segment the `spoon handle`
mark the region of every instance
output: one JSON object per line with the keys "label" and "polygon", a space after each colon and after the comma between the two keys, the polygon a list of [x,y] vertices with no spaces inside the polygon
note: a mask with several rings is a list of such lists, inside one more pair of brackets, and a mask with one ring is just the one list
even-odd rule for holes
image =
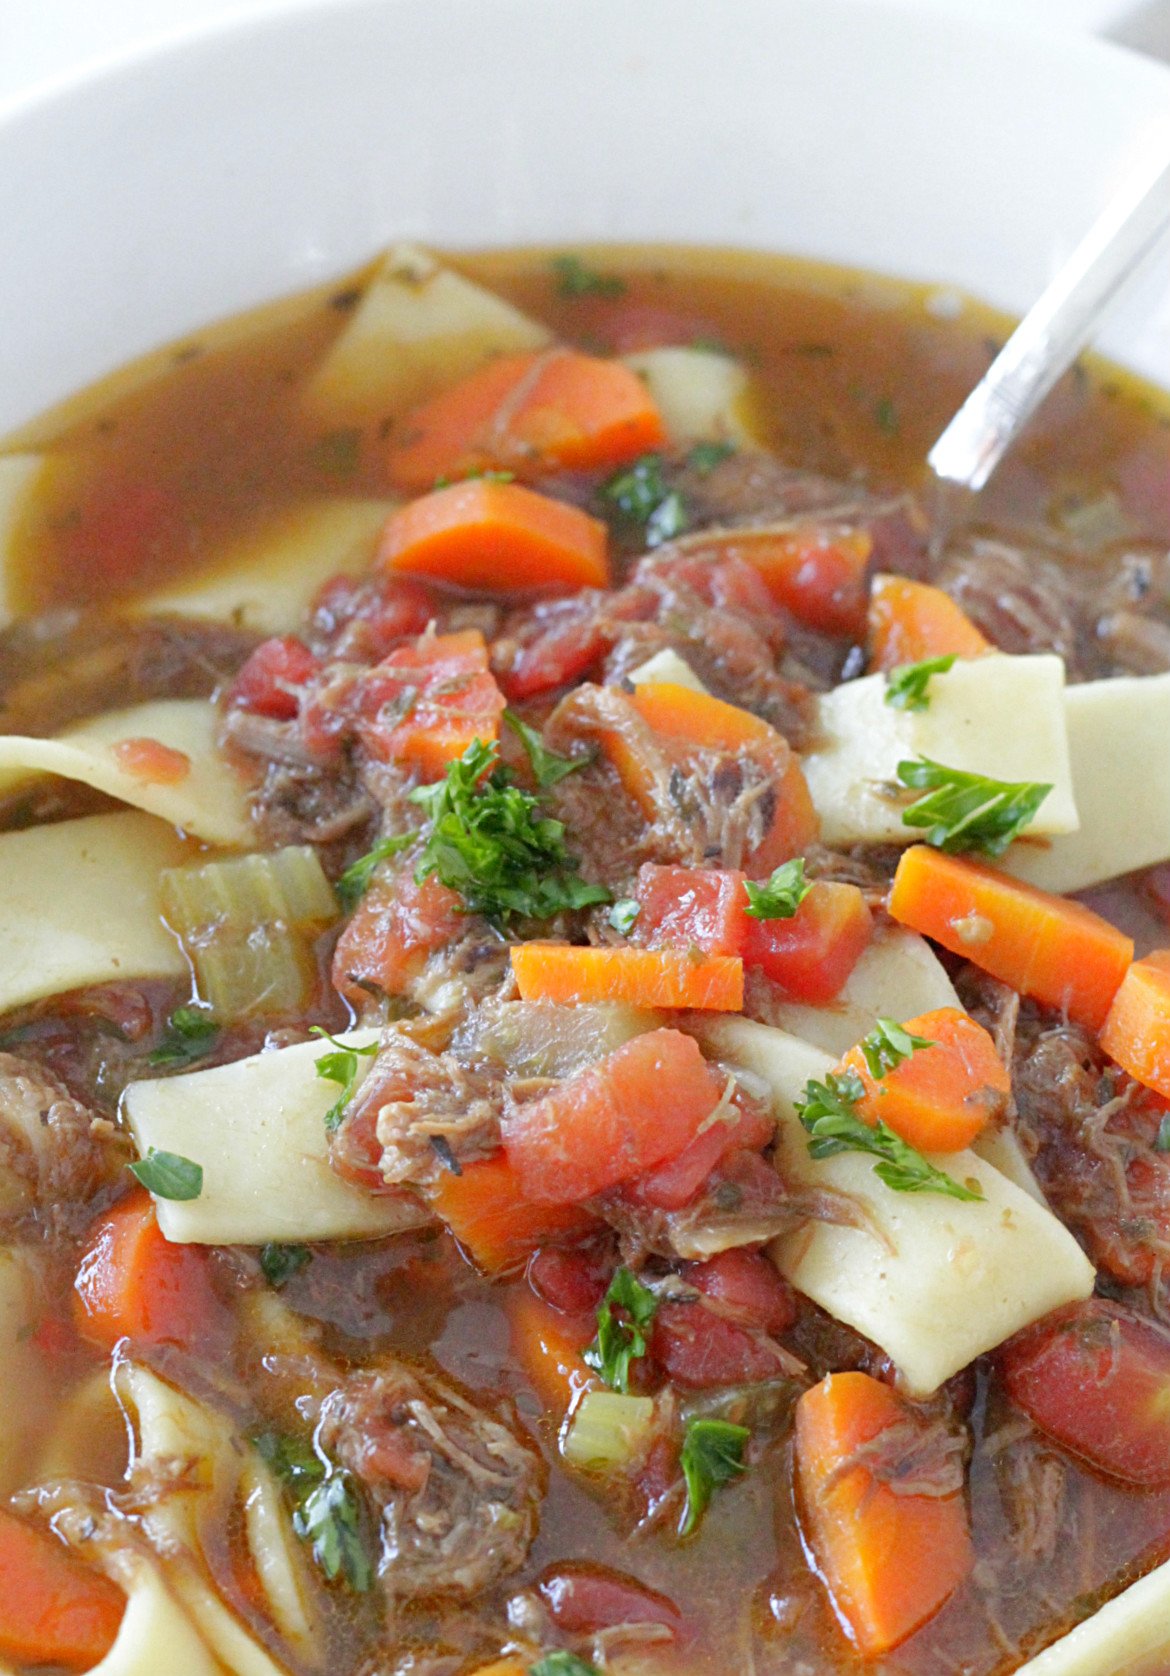
{"label": "spoon handle", "polygon": [[1162,157],[1153,173],[1146,172],[1110,202],[1009,339],[933,446],[926,461],[941,486],[977,493],[981,490],[1020,431],[1096,331],[1102,319],[1128,281],[1156,249],[1170,226],[1170,161]]}

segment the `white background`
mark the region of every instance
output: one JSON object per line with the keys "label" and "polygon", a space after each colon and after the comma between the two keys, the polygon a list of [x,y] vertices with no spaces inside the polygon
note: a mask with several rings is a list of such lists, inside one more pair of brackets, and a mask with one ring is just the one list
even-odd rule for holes
{"label": "white background", "polygon": [[[267,9],[272,0],[0,0],[0,102],[21,97],[43,83],[68,75],[95,62],[182,33],[212,20]],[[1170,61],[1170,0],[919,0],[923,4],[1022,25],[1099,32],[1126,45],[1154,53]]]}

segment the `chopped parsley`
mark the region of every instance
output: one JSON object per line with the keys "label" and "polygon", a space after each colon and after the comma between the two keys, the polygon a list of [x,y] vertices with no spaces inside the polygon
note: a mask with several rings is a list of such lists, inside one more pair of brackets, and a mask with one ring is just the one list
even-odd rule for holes
{"label": "chopped parsley", "polygon": [[544,1656],[535,1664],[529,1666],[529,1676],[600,1676],[597,1667],[566,1650],[558,1649]]}
{"label": "chopped parsley", "polygon": [[1005,782],[955,769],[923,757],[898,764],[897,773],[902,785],[924,792],[901,815],[906,826],[925,829],[925,841],[946,852],[978,851],[993,857],[1000,856],[1034,817],[1053,785],[1036,782]]}
{"label": "chopped parsley", "polygon": [[689,526],[689,515],[682,497],[677,490],[669,488],[663,477],[661,457],[653,452],[642,456],[607,480],[600,491],[603,500],[615,509],[624,522],[639,532],[648,548],[654,548],[684,533]]}
{"label": "chopped parsley", "polygon": [[380,864],[410,845],[419,836],[414,831],[380,838],[369,851],[349,865],[336,880],[335,890],[343,908],[350,911],[369,888],[374,873]]}
{"label": "chopped parsley", "polygon": [[608,922],[611,927],[623,935],[628,936],[641,913],[641,904],[634,898],[623,898],[614,903],[608,916]]}
{"label": "chopped parsley", "polygon": [[444,780],[412,791],[411,799],[426,809],[431,824],[414,877],[420,883],[433,874],[462,897],[469,911],[480,913],[501,929],[514,917],[546,920],[561,912],[610,901],[606,888],[588,883],[575,872],[576,860],[566,849],[564,824],[541,813],[540,799],[514,784],[507,769],[499,766],[498,747],[475,740],[458,760],[449,764]]}
{"label": "chopped parsley", "polygon": [[363,1537],[361,1507],[356,1489],[349,1473],[333,1469],[306,1441],[270,1431],[252,1439],[257,1450],[283,1484],[293,1503],[293,1531],[310,1546],[314,1561],[329,1582],[343,1581],[353,1592],[367,1593],[374,1582],[374,1569]]}
{"label": "chopped parsley", "polygon": [[625,295],[628,286],[620,276],[591,268],[576,254],[566,253],[553,257],[550,264],[556,277],[558,295],[567,298],[578,298],[588,296],[615,298]]}
{"label": "chopped parsley", "polygon": [[795,858],[776,868],[768,880],[761,884],[745,880],[744,887],[748,900],[747,915],[759,920],[784,919],[792,918],[812,887],[811,882],[805,879],[804,858]]}
{"label": "chopped parsley", "polygon": [[507,469],[484,468],[474,468],[455,478],[445,474],[437,476],[434,480],[432,487],[435,491],[461,483],[475,481],[502,483],[512,483],[515,479],[515,473]]}
{"label": "chopped parsley", "polygon": [[871,1075],[879,1080],[906,1060],[916,1051],[936,1045],[931,1041],[914,1035],[894,1020],[879,1017],[875,1028],[862,1039],[859,1046]]}
{"label": "chopped parsley", "polygon": [[194,1005],[176,1007],[168,1018],[163,1035],[158,1046],[149,1056],[149,1063],[158,1066],[186,1066],[204,1057],[211,1052],[220,1027],[214,1016],[207,1008]]}
{"label": "chopped parsley", "polygon": [[335,1051],[323,1055],[315,1061],[317,1077],[340,1085],[342,1092],[325,1115],[324,1120],[326,1131],[332,1133],[340,1126],[346,1108],[356,1091],[360,1058],[376,1056],[379,1044],[373,1043],[360,1047],[344,1044],[319,1026],[313,1026],[311,1033],[330,1042]]}
{"label": "chopped parsley", "polygon": [[705,476],[715,469],[721,462],[738,452],[736,444],[730,441],[704,441],[693,445],[686,458],[686,464]]}
{"label": "chopped parsley", "polygon": [[956,661],[956,656],[951,654],[898,666],[888,675],[884,699],[886,704],[894,708],[909,711],[925,711],[930,705],[929,682],[934,675],[947,673]]}
{"label": "chopped parsley", "polygon": [[1154,1150],[1165,1153],[1170,1151],[1170,1113],[1166,1113],[1161,1118],[1157,1134],[1154,1141]]}
{"label": "chopped parsley", "polygon": [[657,1309],[657,1298],[651,1290],[643,1285],[629,1269],[623,1266],[616,1271],[598,1310],[598,1333],[583,1355],[585,1362],[597,1372],[607,1386],[622,1393],[627,1393],[630,1363],[645,1356],[647,1348],[646,1329],[652,1322]]}
{"label": "chopped parsley", "polygon": [[540,789],[550,789],[569,775],[589,766],[594,759],[591,754],[573,758],[564,757],[548,749],[538,731],[525,722],[512,709],[504,710],[503,719],[520,741],[528,758],[535,779]]}
{"label": "chopped parsley", "polygon": [[710,1502],[715,1489],[741,1476],[745,1470],[744,1454],[750,1435],[749,1428],[719,1419],[693,1418],[687,1425],[680,1461],[686,1485],[687,1497],[679,1534],[686,1537],[696,1529]]}
{"label": "chopped parsley", "polygon": [[204,1171],[202,1166],[183,1156],[151,1146],[144,1157],[126,1166],[136,1179],[157,1198],[178,1202],[187,1202],[198,1198],[202,1192]]}
{"label": "chopped parsley", "polygon": [[873,1172],[892,1190],[902,1192],[933,1192],[965,1201],[982,1200],[982,1190],[963,1185],[931,1164],[922,1154],[902,1140],[882,1120],[871,1126],[857,1115],[857,1105],[866,1090],[856,1072],[829,1073],[823,1083],[811,1078],[804,1089],[804,1100],[795,1104],[798,1118],[809,1135],[808,1149],[811,1157],[819,1160],[847,1151],[858,1151],[879,1158]]}
{"label": "chopped parsley", "polygon": [[312,1254],[306,1245],[269,1242],[262,1247],[259,1262],[265,1278],[272,1287],[279,1289],[310,1262]]}
{"label": "chopped parsley", "polygon": [[879,429],[884,435],[891,436],[897,435],[900,427],[896,408],[891,398],[883,397],[875,404],[874,417]]}

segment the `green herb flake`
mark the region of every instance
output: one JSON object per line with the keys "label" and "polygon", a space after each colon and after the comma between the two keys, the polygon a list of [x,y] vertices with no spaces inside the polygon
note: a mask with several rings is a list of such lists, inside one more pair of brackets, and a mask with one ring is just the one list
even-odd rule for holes
{"label": "green herb flake", "polygon": [[686,457],[686,465],[704,476],[709,475],[719,464],[737,452],[737,445],[730,441],[704,441],[694,445]]}
{"label": "green herb flake", "polygon": [[597,1667],[566,1650],[558,1649],[544,1656],[535,1664],[529,1666],[529,1676],[601,1676]]}
{"label": "green herb flake", "polygon": [[805,879],[805,863],[803,858],[795,858],[777,867],[764,884],[745,881],[744,888],[748,899],[747,914],[757,920],[787,919],[792,918],[812,887],[812,882]]}
{"label": "green herb flake", "polygon": [[798,1118],[810,1137],[807,1150],[814,1159],[827,1158],[846,1151],[858,1151],[879,1158],[873,1172],[892,1190],[902,1192],[932,1192],[966,1201],[981,1201],[984,1196],[980,1188],[963,1185],[929,1163],[921,1153],[907,1144],[881,1121],[870,1127],[857,1115],[857,1105],[866,1091],[857,1073],[829,1073],[823,1083],[811,1078],[804,1089],[804,1100],[795,1104]]}
{"label": "green herb flake", "polygon": [[259,1261],[264,1277],[273,1288],[279,1289],[310,1262],[312,1254],[307,1246],[296,1244],[284,1244],[270,1241],[262,1247]]}
{"label": "green herb flake", "polygon": [[685,532],[690,522],[686,506],[678,491],[669,487],[663,477],[661,456],[651,453],[642,456],[607,480],[599,491],[603,500],[612,506],[626,523],[638,529],[648,548],[657,547]]}
{"label": "green herb flake", "polygon": [[513,711],[509,709],[504,711],[503,719],[520,741],[525,751],[538,786],[549,790],[569,775],[588,767],[595,757],[591,754],[570,758],[559,755],[545,746],[541,734],[528,724]]}
{"label": "green herb flake", "polygon": [[183,1156],[150,1146],[144,1157],[126,1166],[140,1183],[157,1198],[177,1202],[187,1202],[197,1199],[202,1192],[204,1171],[202,1166]]}
{"label": "green herb flake", "polygon": [[336,1472],[309,1492],[293,1515],[294,1532],[310,1546],[313,1558],[326,1579],[331,1582],[341,1581],[355,1593],[368,1593],[374,1582],[374,1570],[362,1536],[360,1503],[352,1479],[345,1472]]}
{"label": "green herb flake", "polygon": [[194,1005],[176,1007],[168,1019],[159,1045],[149,1056],[148,1063],[158,1066],[185,1066],[205,1057],[211,1052],[220,1029],[217,1020],[208,1009]]}
{"label": "green herb flake", "polygon": [[606,1385],[624,1394],[628,1391],[630,1363],[645,1356],[647,1348],[645,1329],[651,1324],[657,1309],[657,1298],[627,1267],[621,1267],[616,1272],[598,1310],[598,1333],[583,1355],[586,1364],[598,1372]]}
{"label": "green herb flake", "polygon": [[897,666],[888,676],[884,698],[886,704],[896,709],[919,712],[928,709],[930,704],[929,683],[933,676],[946,673],[951,669],[956,661],[956,656],[952,654]]}
{"label": "green herb flake", "polygon": [[925,829],[925,841],[948,853],[975,851],[994,857],[999,856],[1030,822],[1053,787],[1046,783],[1030,782],[1011,783],[961,771],[923,757],[898,763],[897,773],[901,784],[924,793],[902,812],[903,825]]}
{"label": "green herb flake", "polygon": [[913,1035],[892,1019],[878,1017],[876,1027],[862,1039],[859,1046],[871,1075],[879,1081],[919,1050],[929,1048],[935,1045],[931,1040]]}
{"label": "green herb flake", "polygon": [[608,922],[612,929],[625,936],[629,935],[641,912],[641,904],[634,898],[624,898],[615,902],[608,916]]}
{"label": "green herb flake", "polygon": [[414,877],[419,884],[432,874],[461,896],[468,910],[482,914],[501,929],[515,917],[546,920],[560,913],[611,901],[610,893],[602,886],[590,884],[575,873],[576,859],[566,849],[564,824],[541,813],[540,799],[515,785],[507,770],[499,766],[498,747],[476,740],[449,766],[443,780],[414,790],[410,798],[425,809],[431,821]]}
{"label": "green herb flake", "polygon": [[509,470],[489,468],[474,468],[455,478],[445,474],[436,477],[432,485],[433,491],[450,487],[457,483],[476,481],[500,483],[510,483],[515,481],[515,473]]}
{"label": "green herb flake", "polygon": [[373,1043],[359,1047],[340,1042],[321,1027],[313,1026],[310,1033],[331,1042],[335,1051],[321,1056],[315,1061],[317,1077],[339,1084],[342,1092],[326,1113],[324,1119],[326,1131],[332,1133],[340,1126],[346,1109],[356,1090],[360,1058],[376,1056],[379,1044]]}
{"label": "green herb flake", "polygon": [[1154,1149],[1159,1152],[1170,1152],[1170,1113],[1165,1113],[1160,1121],[1158,1131],[1154,1143]]}
{"label": "green herb flake", "polygon": [[695,1418],[688,1422],[680,1459],[687,1492],[687,1498],[679,1533],[687,1537],[697,1528],[717,1488],[741,1476],[746,1471],[744,1456],[750,1433],[749,1428],[719,1419]]}
{"label": "green herb flake", "polygon": [[412,844],[418,836],[414,831],[380,838],[369,851],[349,865],[336,880],[335,890],[344,910],[351,910],[366,892],[379,865]]}
{"label": "green herb flake", "polygon": [[892,437],[898,435],[900,427],[896,408],[891,398],[883,397],[875,404],[874,417],[879,429],[884,435]]}
{"label": "green herb flake", "polygon": [[625,296],[628,286],[621,276],[592,269],[576,254],[566,253],[552,257],[551,264],[557,283],[557,294],[564,298],[576,298],[594,296],[613,299]]}

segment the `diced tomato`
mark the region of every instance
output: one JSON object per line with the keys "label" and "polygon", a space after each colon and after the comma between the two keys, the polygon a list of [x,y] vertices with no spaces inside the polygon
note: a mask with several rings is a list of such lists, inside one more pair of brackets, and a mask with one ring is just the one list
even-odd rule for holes
{"label": "diced tomato", "polygon": [[816,881],[791,919],[749,920],[744,955],[746,965],[755,966],[796,1000],[819,1006],[835,999],[870,941],[873,918],[857,886],[827,881]]}
{"label": "diced tomato", "polygon": [[704,1128],[678,1157],[665,1163],[627,1188],[627,1196],[637,1202],[668,1210],[680,1209],[691,1201],[720,1161],[731,1152],[743,1150],[759,1151],[773,1138],[776,1123],[770,1114],[738,1089],[726,1108],[726,1121],[717,1121]]}
{"label": "diced tomato", "polygon": [[766,1336],[729,1319],[698,1302],[673,1302],[661,1304],[656,1313],[649,1343],[650,1354],[673,1383],[692,1389],[752,1383],[783,1376],[791,1365],[781,1350]]}
{"label": "diced tomato", "polygon": [[192,765],[190,755],[149,736],[123,738],[111,747],[111,753],[120,767],[128,776],[149,785],[170,786],[182,783],[190,774]]}
{"label": "diced tomato", "polygon": [[792,1325],[796,1317],[796,1303],[791,1289],[771,1261],[760,1252],[741,1248],[731,1248],[704,1262],[691,1265],[684,1271],[686,1280],[719,1305],[722,1311],[773,1336],[779,1335]]}
{"label": "diced tomato", "polygon": [[368,750],[382,760],[399,762],[435,779],[477,739],[486,743],[496,740],[505,700],[488,669],[487,650],[481,633],[471,630],[443,635],[427,635],[392,652],[364,678],[358,702],[358,733]]}
{"label": "diced tomato", "polygon": [[1170,1334],[1113,1302],[1097,1298],[1060,1309],[1017,1336],[1002,1352],[1001,1365],[1008,1394],[1041,1430],[1106,1474],[1135,1485],[1149,1487],[1170,1485]]}
{"label": "diced tomato", "polygon": [[304,643],[294,636],[280,636],[264,641],[254,650],[235,677],[228,694],[228,704],[276,720],[293,720],[298,715],[302,689],[319,668],[318,660]]}
{"label": "diced tomato", "polygon": [[694,1038],[663,1028],[634,1038],[600,1061],[564,1081],[546,1095],[516,1107],[503,1119],[503,1144],[531,1199],[561,1204],[579,1201],[642,1175],[685,1150],[722,1097],[721,1080],[704,1061]]}
{"label": "diced tomato", "polygon": [[385,657],[401,639],[423,633],[436,614],[436,602],[428,589],[414,579],[383,576],[361,578],[338,575],[325,584],[317,594],[312,611],[316,629],[333,640],[335,655],[372,661]]}
{"label": "diced tomato", "polygon": [[604,1567],[578,1562],[557,1565],[546,1570],[537,1581],[537,1587],[557,1628],[567,1635],[594,1635],[626,1625],[658,1625],[674,1634],[682,1630],[682,1613],[668,1597],[624,1574]]}
{"label": "diced tomato", "polygon": [[594,1317],[614,1272],[615,1263],[612,1252],[593,1249],[568,1249],[556,1246],[545,1246],[536,1251],[528,1263],[527,1280],[537,1295],[560,1313],[571,1316]]}
{"label": "diced tomato", "polygon": [[408,868],[392,879],[375,882],[361,900],[336,945],[332,972],[333,984],[339,993],[357,1005],[373,994],[401,996],[422,969],[429,954],[453,940],[466,925],[459,897],[432,874],[419,885]]}
{"label": "diced tomato", "polygon": [[640,869],[635,893],[641,909],[633,929],[632,940],[649,947],[695,947],[710,955],[742,955],[748,931],[747,898],[744,888],[745,876],[742,872],[646,864]]}

